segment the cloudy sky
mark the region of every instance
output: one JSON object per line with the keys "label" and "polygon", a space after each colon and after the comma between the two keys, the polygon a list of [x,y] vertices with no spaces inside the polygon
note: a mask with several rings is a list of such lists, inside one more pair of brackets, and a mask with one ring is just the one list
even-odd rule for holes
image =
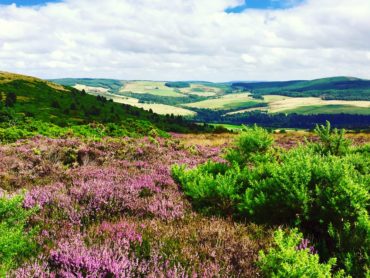
{"label": "cloudy sky", "polygon": [[0,0],[0,70],[15,72],[46,78],[71,77],[100,77],[126,79],[230,81],[235,80],[277,80],[308,79],[340,75],[370,78],[370,0],[185,0],[71,0],[57,1],[25,0]]}

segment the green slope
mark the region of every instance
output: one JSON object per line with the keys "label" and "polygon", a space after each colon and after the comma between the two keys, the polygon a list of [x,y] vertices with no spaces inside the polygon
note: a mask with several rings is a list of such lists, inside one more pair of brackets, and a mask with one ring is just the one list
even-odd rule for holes
{"label": "green slope", "polygon": [[[47,123],[51,123],[61,127],[93,123],[115,123],[119,124],[125,128],[141,132],[146,132],[152,128],[156,128],[168,131],[187,131],[190,129],[197,128],[192,125],[184,122],[180,117],[160,116],[144,110],[127,105],[116,103],[109,101],[102,97],[96,97],[82,92],[70,87],[57,84],[36,78],[4,72],[0,72],[0,121],[6,122],[10,117],[14,120],[21,121],[26,118],[30,118]],[[15,103],[10,105],[6,102],[10,95],[14,95],[16,99]]]}
{"label": "green slope", "polygon": [[118,92],[120,88],[121,88],[123,84],[120,80],[112,79],[103,79],[83,78],[65,78],[61,79],[52,79],[49,81],[66,86],[70,86],[72,87],[78,84],[85,85],[91,87],[98,87],[107,89],[111,92]]}

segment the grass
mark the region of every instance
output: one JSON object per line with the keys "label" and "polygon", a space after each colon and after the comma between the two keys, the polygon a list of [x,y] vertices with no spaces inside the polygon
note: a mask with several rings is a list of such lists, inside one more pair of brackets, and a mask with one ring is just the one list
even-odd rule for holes
{"label": "grass", "polygon": [[196,108],[210,109],[219,110],[234,109],[240,107],[246,108],[245,107],[250,105],[251,107],[258,103],[260,103],[263,101],[256,100],[250,97],[249,94],[244,93],[242,94],[235,94],[225,95],[221,97],[213,99],[210,99],[198,102],[187,104],[185,106]]}
{"label": "grass", "polygon": [[190,88],[185,88],[181,89],[181,92],[187,94],[191,94],[201,96],[207,96],[211,97],[216,95],[218,94],[222,94],[223,92],[223,90],[221,88],[213,87],[201,84],[191,84]]}
{"label": "grass", "polygon": [[[317,107],[328,106],[332,106],[332,112],[338,113],[335,108],[339,108],[344,106],[356,108],[366,108],[361,110],[362,112],[370,109],[370,101],[355,101],[333,100],[323,100],[319,98],[311,97],[306,97],[302,98],[288,98],[281,100],[273,101],[269,103],[269,112],[272,113],[284,112],[285,113],[294,113],[291,111],[299,108],[317,106]],[[352,109],[346,109],[347,111]],[[343,112],[338,112],[341,113]]]}
{"label": "grass", "polygon": [[341,113],[350,114],[365,114],[370,115],[370,108],[359,107],[347,105],[311,105],[313,106],[308,106],[298,107],[298,108],[285,111],[287,113],[294,113],[307,115],[310,114],[337,114]]}
{"label": "grass", "polygon": [[113,92],[117,92],[121,88],[123,84],[120,80],[110,79],[101,79],[81,78],[77,79],[73,78],[66,78],[62,79],[58,79],[50,80],[50,81],[66,86],[70,86],[72,87],[78,85],[83,85],[88,87],[89,88],[102,88],[107,89],[107,91]]}
{"label": "grass", "polygon": [[220,126],[225,128],[231,131],[238,131],[243,129],[242,125],[238,125],[226,124],[210,124],[215,127],[216,127]]}
{"label": "grass", "polygon": [[265,101],[269,103],[277,101],[281,101],[287,99],[291,98],[290,97],[279,95],[265,95],[263,96],[264,100]]}
{"label": "grass", "polygon": [[192,116],[196,115],[196,113],[190,110],[183,108],[169,105],[161,104],[152,104],[140,103],[138,99],[135,98],[122,96],[113,94],[110,94],[90,93],[96,95],[101,95],[107,98],[112,100],[117,103],[125,104],[133,106],[139,108],[141,108],[147,111],[152,110],[154,113],[162,115],[168,115],[172,114],[178,116]]}
{"label": "grass", "polygon": [[[32,77],[0,72],[0,123],[6,124],[12,121],[21,122],[28,118],[39,121],[56,125],[62,127],[93,123],[116,123],[124,126],[131,130],[136,130],[141,134],[141,126],[151,126],[162,130],[184,132],[191,126],[197,130],[203,128],[187,122],[184,122],[181,118],[157,115],[151,111],[147,111],[124,103],[128,100],[116,103],[105,98],[108,95],[116,96],[106,92],[102,98],[97,92],[94,96],[80,91],[74,88],[57,84]],[[143,108],[155,110],[161,114],[194,115],[194,112],[185,109],[161,105],[151,106],[152,105]],[[16,98],[16,103],[6,104],[6,97],[13,94]],[[7,124],[4,128],[8,128]]]}
{"label": "grass", "polygon": [[126,82],[124,86],[121,88],[120,92],[123,93],[127,92],[138,93],[147,93],[152,94],[157,96],[184,97],[184,95],[180,93],[177,93],[174,88],[172,88],[165,86],[165,82],[145,81],[129,81],[131,82]]}

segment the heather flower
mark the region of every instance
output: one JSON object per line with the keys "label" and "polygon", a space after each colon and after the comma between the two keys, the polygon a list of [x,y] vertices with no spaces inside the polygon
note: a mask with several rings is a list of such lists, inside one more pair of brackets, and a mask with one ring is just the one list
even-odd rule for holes
{"label": "heather flower", "polygon": [[311,243],[309,239],[302,239],[300,243],[297,247],[297,250],[310,250],[308,251],[312,254],[317,254],[317,252],[314,247]]}

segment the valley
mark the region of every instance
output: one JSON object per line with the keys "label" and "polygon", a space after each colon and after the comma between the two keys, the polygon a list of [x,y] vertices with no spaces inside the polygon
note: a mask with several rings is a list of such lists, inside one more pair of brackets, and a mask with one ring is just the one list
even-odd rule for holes
{"label": "valley", "polygon": [[[141,108],[161,115],[172,114],[176,116],[182,116],[194,122],[202,122],[232,124],[251,123],[247,120],[252,116],[261,119],[255,123],[266,126],[266,118],[270,118],[271,126],[277,127],[286,121],[285,127],[313,128],[314,124],[309,119],[308,124],[295,123],[297,118],[302,119],[315,116],[320,118],[320,123],[325,123],[325,117],[329,117],[334,125],[339,125],[343,127],[367,127],[369,123],[368,115],[370,115],[370,82],[356,78],[344,77],[336,77],[307,81],[267,82],[250,82],[246,83],[238,82],[222,83],[200,82],[191,81],[187,82],[141,81],[124,81],[108,79],[62,79],[53,81],[65,85],[69,85],[79,89],[84,89],[89,94],[102,96],[115,102],[122,103]],[[357,114],[365,120],[365,124],[358,125]],[[344,121],[342,115],[349,115]],[[280,117],[287,117],[283,122]]]}

